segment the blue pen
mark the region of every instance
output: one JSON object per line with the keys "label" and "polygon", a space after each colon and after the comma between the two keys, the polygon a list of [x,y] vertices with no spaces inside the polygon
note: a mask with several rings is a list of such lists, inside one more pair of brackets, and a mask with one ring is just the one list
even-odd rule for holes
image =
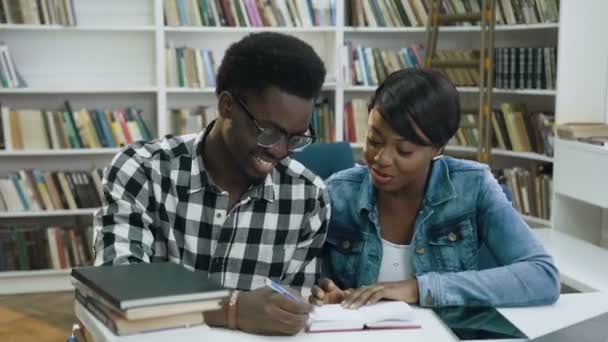
{"label": "blue pen", "polygon": [[295,295],[289,291],[279,284],[269,278],[266,278],[265,282],[266,286],[277,292],[282,294],[286,296],[295,301],[303,302],[304,300],[301,298]]}

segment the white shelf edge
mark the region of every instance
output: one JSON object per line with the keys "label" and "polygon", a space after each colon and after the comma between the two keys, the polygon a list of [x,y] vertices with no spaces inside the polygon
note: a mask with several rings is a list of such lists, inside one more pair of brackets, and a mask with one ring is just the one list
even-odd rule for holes
{"label": "white shelf edge", "polygon": [[0,212],[0,219],[13,218],[27,218],[50,217],[75,216],[83,216],[92,215],[100,208],[81,208],[83,209],[60,210],[36,211]]}
{"label": "white shelf edge", "polygon": [[155,27],[151,25],[149,26],[115,26],[111,27],[95,26],[73,26],[51,25],[37,25],[15,24],[0,24],[0,30],[27,31],[31,31],[42,32],[46,31],[59,32],[155,32]]}
{"label": "white shelf edge", "polygon": [[94,155],[103,155],[108,154],[112,155],[118,153],[122,148],[96,148],[88,149],[82,148],[84,149],[59,149],[55,150],[51,149],[47,150],[18,150],[8,151],[0,150],[0,158],[5,157],[20,157],[43,156],[49,157],[50,156],[71,156]]}
{"label": "white shelf edge", "polygon": [[74,289],[71,280],[71,269],[51,270],[45,270],[11,271],[0,271],[0,295],[32,293],[44,292],[68,291]]}
{"label": "white shelf edge", "polygon": [[[347,26],[343,28],[345,33],[426,33],[426,27],[421,26],[419,27],[359,27]],[[495,31],[499,32],[502,31],[527,31],[556,29],[560,28],[558,23],[543,23],[541,24],[527,24],[505,25],[495,25]],[[440,26],[440,32],[480,32],[480,27],[476,25],[474,26]]]}
{"label": "white shelf edge", "polygon": [[[550,89],[508,89],[496,88],[493,90],[493,94],[511,94],[524,95],[547,96],[556,96],[556,90]],[[344,88],[344,92],[374,92],[378,86],[348,86]],[[479,87],[457,87],[457,90],[461,93],[475,93],[479,92]]]}
{"label": "white shelf edge", "polygon": [[44,270],[36,270],[14,271],[0,271],[0,279],[5,278],[26,278],[41,277],[56,276],[60,276],[69,275],[72,269],[62,269],[58,270],[54,269],[46,269]]}
{"label": "white shelf edge", "polygon": [[197,26],[189,27],[181,26],[177,27],[167,26],[163,27],[164,32],[183,33],[247,33],[271,31],[275,32],[292,33],[320,33],[324,32],[331,33],[337,32],[338,28],[331,26],[305,27],[281,27],[277,26],[271,27],[214,27]]}
{"label": "white shelf edge", "polygon": [[117,93],[154,93],[159,90],[155,87],[145,87],[123,88],[118,87],[114,88],[93,88],[89,89],[83,88],[61,88],[53,87],[51,88],[0,88],[0,94],[64,94],[68,93],[81,94],[99,94],[104,93],[108,94]]}
{"label": "white shelf edge", "polygon": [[534,226],[530,228],[544,228],[551,227],[551,223],[550,220],[540,218],[533,216],[521,214],[522,217],[527,223],[532,224],[538,224],[538,226]]}
{"label": "white shelf edge", "polygon": [[[166,87],[166,94],[215,94],[215,88],[213,87],[196,88],[180,87]],[[322,90],[336,90],[336,82],[328,82],[323,84]]]}
{"label": "white shelf edge", "polygon": [[[538,161],[549,162],[553,162],[553,157],[548,156],[541,154],[530,152],[518,152],[506,150],[495,148],[493,148],[490,154],[492,155],[503,156],[522,159],[526,159]],[[460,146],[449,145],[445,148],[449,152],[472,153],[477,153],[477,147],[464,146]]]}

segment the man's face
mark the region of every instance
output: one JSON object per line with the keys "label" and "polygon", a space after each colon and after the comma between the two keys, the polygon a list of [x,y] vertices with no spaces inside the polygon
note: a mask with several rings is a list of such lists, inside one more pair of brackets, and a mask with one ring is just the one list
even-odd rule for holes
{"label": "man's face", "polygon": [[[246,107],[239,103],[236,97],[232,96],[230,109],[231,114],[222,129],[224,139],[231,154],[242,173],[250,180],[254,182],[259,182],[265,178],[283,158],[289,155],[286,141],[270,148],[259,146],[257,137],[260,132],[256,126],[253,120],[263,127],[269,127],[273,126],[290,135],[299,134],[308,134],[309,125],[314,106],[314,99],[306,99],[286,93],[275,87],[269,87],[259,96],[248,96],[240,98]],[[248,108],[251,118],[246,111]]]}

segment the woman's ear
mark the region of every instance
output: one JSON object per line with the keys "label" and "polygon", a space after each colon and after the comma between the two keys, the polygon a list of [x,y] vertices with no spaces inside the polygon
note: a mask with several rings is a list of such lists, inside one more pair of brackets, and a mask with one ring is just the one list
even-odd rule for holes
{"label": "woman's ear", "polygon": [[232,95],[227,91],[223,91],[219,94],[218,99],[218,111],[220,116],[224,118],[230,118],[232,114],[233,104],[234,106],[234,101]]}
{"label": "woman's ear", "polygon": [[431,159],[436,160],[437,160],[443,157],[445,149],[445,146],[443,146],[441,147],[436,149],[436,153],[434,157]]}

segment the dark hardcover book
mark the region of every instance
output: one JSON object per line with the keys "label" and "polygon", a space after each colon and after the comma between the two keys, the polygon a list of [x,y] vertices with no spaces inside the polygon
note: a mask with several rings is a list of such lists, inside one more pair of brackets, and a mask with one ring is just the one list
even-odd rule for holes
{"label": "dark hardcover book", "polygon": [[[0,150],[2,150],[6,149],[5,137],[4,136],[3,122],[1,112],[0,113]],[[2,106],[0,103],[0,110]]]}
{"label": "dark hardcover book", "polygon": [[120,310],[173,303],[185,303],[193,301],[222,298],[228,295],[229,291],[222,286],[208,279],[207,274],[201,271],[191,271],[178,264],[167,262],[163,263],[144,263],[116,266],[84,267],[74,268],[71,273],[72,277],[94,291],[111,304]]}

